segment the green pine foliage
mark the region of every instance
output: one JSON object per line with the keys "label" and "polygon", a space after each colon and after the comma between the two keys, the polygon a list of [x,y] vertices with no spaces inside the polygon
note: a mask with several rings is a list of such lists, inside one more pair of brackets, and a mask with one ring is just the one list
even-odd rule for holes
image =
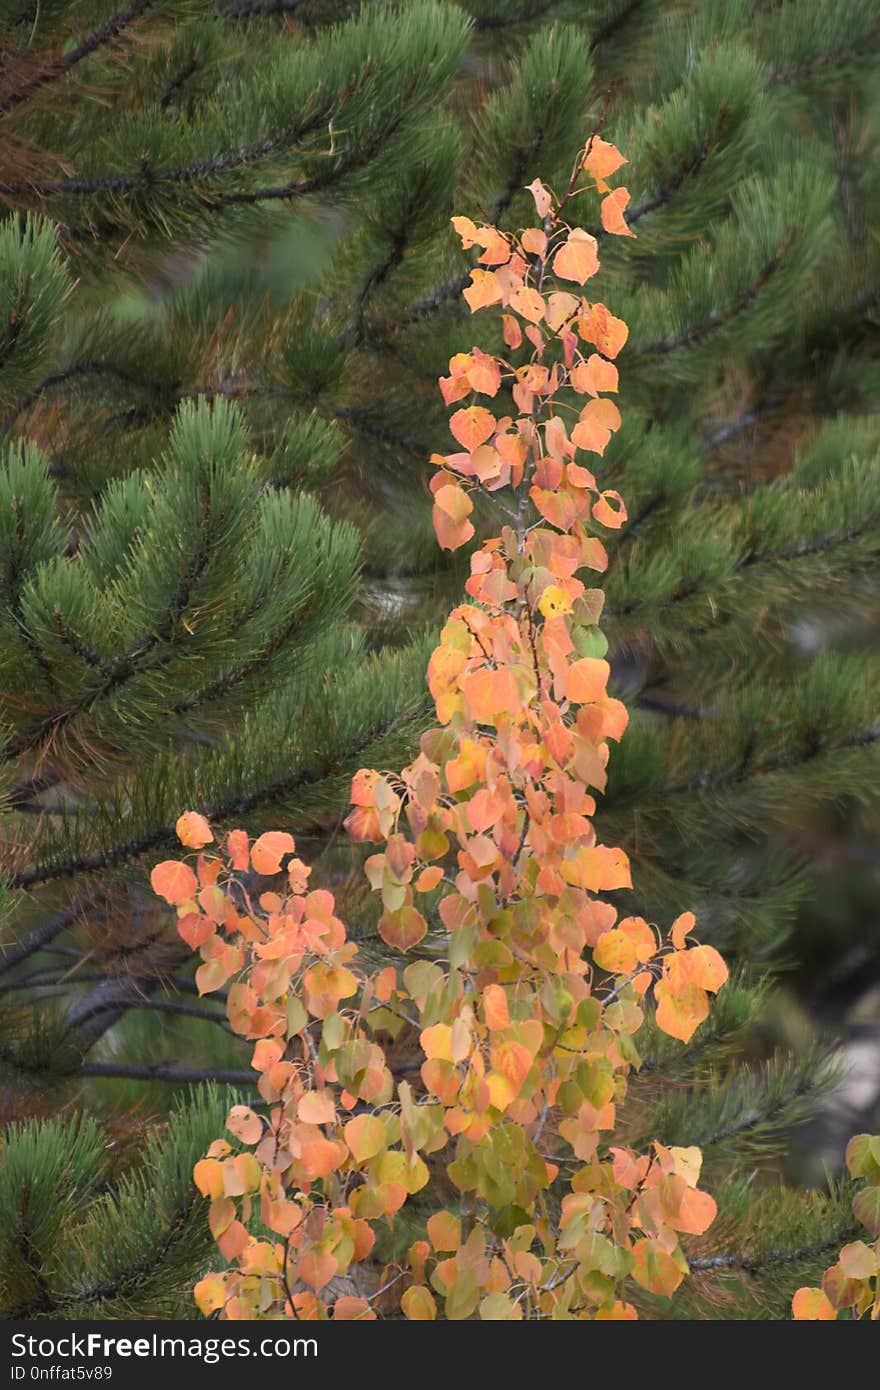
{"label": "green pine foliage", "polygon": [[[202,1087],[173,1110],[170,1123],[158,1125],[138,1144],[121,1127],[118,1136],[83,1112],[62,1118],[15,1123],[7,1128],[0,1171],[0,1313],[7,1319],[52,1319],[154,1317],[188,1317],[186,1286],[207,1265],[212,1241],[206,1219],[206,1206],[192,1184],[192,1167],[216,1133],[226,1114],[225,1100],[214,1087]],[[117,1152],[121,1142],[129,1151],[121,1162]]]}
{"label": "green pine foliage", "polygon": [[[612,538],[605,619],[615,686],[632,714],[597,815],[599,836],[631,854],[635,887],[625,906],[662,922],[687,906],[738,973],[689,1049],[653,1036],[626,1123],[634,1133],[701,1145],[723,1215],[693,1253],[698,1276],[675,1300],[675,1316],[785,1317],[792,1288],[815,1281],[853,1225],[844,1188],[809,1196],[778,1185],[787,1139],[839,1081],[827,1047],[791,1008],[788,978],[820,1015],[878,979],[878,922],[862,910],[876,867],[876,813],[877,683],[871,643],[880,532],[878,334],[878,19],[871,0],[685,0],[478,0],[359,6],[337,0],[239,0],[25,5],[0,3],[0,192],[9,213],[0,227],[0,689],[3,695],[0,1085],[7,1119],[72,1100],[101,1114],[187,1078],[247,1084],[247,1059],[216,1003],[197,1000],[189,957],[146,885],[149,866],[172,851],[176,815],[199,808],[221,827],[289,828],[359,935],[370,937],[356,860],[338,832],[352,770],[400,764],[426,717],[423,677],[431,629],[461,590],[465,561],[438,553],[425,492],[429,455],[450,445],[437,379],[456,350],[500,347],[488,314],[472,321],[460,296],[471,269],[448,225],[453,210],[513,228],[530,214],[524,182],[563,183],[576,142],[596,127],[626,153],[632,239],[601,237],[602,271],[590,290],[631,326],[620,360],[622,427],[595,471],[625,496],[631,520]],[[17,1150],[50,1181],[59,1138],[46,1126]],[[51,1288],[117,1287],[113,1270],[66,1267]],[[505,520],[500,493],[479,519],[488,534]],[[7,1306],[35,1308],[23,1273]],[[165,1290],[190,1276],[172,1261]]]}

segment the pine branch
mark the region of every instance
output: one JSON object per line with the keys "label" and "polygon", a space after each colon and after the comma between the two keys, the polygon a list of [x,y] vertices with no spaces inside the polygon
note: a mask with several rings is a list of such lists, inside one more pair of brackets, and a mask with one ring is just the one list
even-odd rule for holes
{"label": "pine branch", "polygon": [[559,0],[528,0],[520,9],[512,14],[498,15],[476,16],[473,21],[474,27],[479,31],[503,30],[514,25],[527,22],[547,14],[556,4]]}
{"label": "pine branch", "polygon": [[846,750],[855,748],[868,747],[880,740],[880,725],[856,732],[838,742],[825,744],[817,739],[802,749],[785,751],[758,764],[745,763],[736,769],[730,770],[706,771],[684,782],[668,784],[663,790],[664,797],[688,795],[720,786],[727,787],[744,783],[750,780],[797,768]]}
{"label": "pine branch", "polygon": [[121,33],[137,18],[152,6],[157,0],[133,0],[127,7],[118,11],[78,45],[56,59],[41,72],[33,76],[21,87],[0,99],[0,116],[31,97],[45,86],[65,75],[84,59],[109,43]]}
{"label": "pine branch", "polygon": [[642,7],[644,0],[630,0],[629,4],[607,20],[591,39],[590,46],[592,52],[615,36]]}
{"label": "pine branch", "polygon": [[43,949],[62,932],[75,923],[88,908],[94,906],[96,899],[82,897],[75,900],[70,907],[50,918],[22,941],[6,948],[0,945],[0,974],[8,973],[29,957]]}
{"label": "pine branch", "polygon": [[194,1084],[211,1083],[256,1088],[256,1073],[248,1070],[199,1068],[160,1063],[154,1065],[101,1062],[83,1062],[73,1075],[92,1078],[111,1078],[150,1081],[162,1081],[180,1084]]}
{"label": "pine branch", "polygon": [[[168,169],[159,173],[152,170],[145,159],[138,174],[118,174],[62,179],[32,184],[0,184],[0,193],[10,196],[33,195],[43,197],[55,195],[86,197],[101,193],[141,193],[166,185],[194,184],[211,176],[249,167],[261,161],[278,150],[294,150],[306,137],[325,124],[333,114],[334,104],[329,102],[309,119],[280,133],[206,159]],[[283,196],[276,189],[252,194],[201,199],[205,207],[213,207],[224,202],[261,201],[267,197]],[[308,185],[321,186],[321,180],[305,180],[294,189],[311,191]]]}
{"label": "pine branch", "polygon": [[223,18],[244,20],[259,16],[282,14],[293,14],[302,7],[306,0],[242,0],[242,3],[233,4],[221,11]]}
{"label": "pine branch", "polygon": [[810,78],[836,65],[839,61],[857,54],[862,56],[876,46],[880,35],[875,31],[872,44],[866,43],[865,36],[859,36],[857,39],[839,44],[827,52],[814,58],[810,61],[779,70],[771,74],[767,81],[767,88],[771,89]]}
{"label": "pine branch", "polygon": [[858,1233],[859,1229],[858,1223],[853,1220],[843,1225],[827,1238],[807,1246],[771,1249],[766,1254],[749,1256],[734,1252],[721,1253],[710,1256],[698,1256],[689,1258],[688,1263],[692,1272],[713,1272],[723,1270],[740,1270],[756,1277],[767,1270],[782,1265],[817,1260],[826,1255],[829,1250],[836,1249],[850,1237]]}
{"label": "pine branch", "polygon": [[642,348],[636,349],[629,357],[629,362],[642,361],[647,358],[665,355],[680,349],[693,347],[715,332],[731,323],[750,307],[761,291],[785,263],[785,257],[799,229],[794,227],[772,257],[768,260],[746,288],[721,312],[713,312],[702,323],[693,325],[679,334],[659,340]]}
{"label": "pine branch", "polygon": [[[175,825],[170,823],[155,827],[141,835],[105,850],[52,864],[35,866],[10,876],[7,880],[8,887],[18,889],[120,866],[135,861],[164,843],[176,843]],[[261,804],[271,804],[273,800],[322,781],[326,772],[304,770],[291,775],[279,778],[254,792],[231,797],[206,809],[204,813],[212,821],[223,821],[246,814]],[[348,757],[353,759],[394,727],[398,720],[396,716],[365,733],[358,746]]]}

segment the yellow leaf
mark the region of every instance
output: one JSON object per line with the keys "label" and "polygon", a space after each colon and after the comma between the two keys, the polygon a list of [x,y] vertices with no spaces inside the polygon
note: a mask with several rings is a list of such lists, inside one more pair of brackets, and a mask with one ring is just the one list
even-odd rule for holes
{"label": "yellow leaf", "polygon": [[222,1276],[218,1274],[211,1274],[198,1281],[193,1290],[194,1298],[199,1311],[206,1317],[224,1306],[226,1290],[225,1282]]}
{"label": "yellow leaf", "polygon": [[428,1289],[420,1285],[414,1285],[406,1289],[401,1299],[401,1309],[408,1320],[435,1320],[437,1315],[436,1302]]}
{"label": "yellow leaf", "polygon": [[423,1030],[420,1037],[421,1045],[426,1058],[448,1061],[452,1061],[452,1028],[448,1025],[440,1023]]}
{"label": "yellow leaf", "polygon": [[343,1129],[345,1141],[352,1155],[358,1163],[362,1163],[380,1153],[383,1148],[387,1147],[387,1139],[385,1127],[379,1117],[363,1114],[348,1122]]}
{"label": "yellow leaf", "polygon": [[817,1288],[802,1287],[795,1294],[792,1301],[793,1317],[797,1320],[837,1320],[837,1312],[822,1290]]}

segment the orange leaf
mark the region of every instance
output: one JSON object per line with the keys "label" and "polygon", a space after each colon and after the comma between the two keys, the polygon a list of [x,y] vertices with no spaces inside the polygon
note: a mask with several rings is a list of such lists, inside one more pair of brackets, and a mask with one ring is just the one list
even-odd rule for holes
{"label": "orange leaf", "polygon": [[520,696],[517,682],[513,672],[505,668],[493,670],[480,670],[465,678],[460,685],[473,718],[478,721],[493,722],[498,715],[519,708]]}
{"label": "orange leaf", "polygon": [[547,247],[547,235],[538,228],[529,228],[524,231],[521,238],[522,248],[530,255],[543,256]]}
{"label": "orange leaf", "polygon": [[332,1320],[377,1320],[377,1315],[365,1298],[352,1295],[343,1295],[335,1300],[332,1311]]}
{"label": "orange leaf", "polygon": [[613,144],[607,142],[597,135],[593,135],[590,140],[581,166],[597,180],[603,180],[628,161]]}
{"label": "orange leaf", "polygon": [[637,1320],[638,1316],[636,1309],[632,1304],[617,1301],[608,1307],[603,1307],[598,1310],[595,1316],[595,1320]]}
{"label": "orange leaf", "polygon": [[717,1206],[713,1198],[708,1193],[689,1188],[683,1193],[679,1212],[674,1224],[676,1229],[685,1233],[698,1235],[704,1233],[715,1220],[717,1213]]}
{"label": "orange leaf", "polygon": [[635,235],[629,228],[624,215],[624,210],[629,202],[629,193],[625,188],[621,187],[616,189],[603,199],[600,210],[602,224],[605,230],[612,234],[634,237]]}
{"label": "orange leaf", "polygon": [[495,984],[487,986],[483,992],[483,998],[484,1016],[487,1027],[491,1030],[503,1029],[510,1025],[510,1019],[506,993],[502,986]]}
{"label": "orange leaf", "polygon": [[511,257],[511,247],[505,236],[495,228],[488,226],[480,230],[478,237],[479,243],[486,248],[478,259],[481,264],[492,265],[500,265],[506,263]]}
{"label": "orange leaf", "polygon": [[296,1269],[298,1277],[317,1290],[324,1287],[337,1273],[337,1262],[329,1251],[315,1247],[301,1256],[297,1262]]}
{"label": "orange leaf", "polygon": [[191,913],[178,920],[177,926],[178,932],[191,949],[196,950],[216,933],[216,923],[208,917],[198,913]]}
{"label": "orange leaf", "polygon": [[458,410],[452,417],[449,422],[451,432],[456,440],[466,449],[471,452],[486,441],[496,430],[497,422],[493,414],[484,407],[475,405]]}
{"label": "orange leaf", "polygon": [[677,951],[683,948],[686,936],[692,930],[696,923],[695,915],[691,912],[685,912],[676,918],[672,925],[670,932],[670,940]]}
{"label": "orange leaf", "polygon": [[175,829],[179,840],[186,846],[192,848],[200,848],[214,840],[213,833],[208,822],[204,816],[195,812],[184,812],[177,821]]}
{"label": "orange leaf", "polygon": [[216,1274],[211,1274],[198,1281],[193,1290],[193,1294],[196,1304],[203,1316],[207,1317],[213,1312],[223,1307],[225,1303],[225,1282],[223,1276]]}
{"label": "orange leaf", "polygon": [[429,892],[436,888],[442,880],[443,876],[443,869],[441,865],[427,867],[421,871],[415,881],[414,888],[420,892]]}
{"label": "orange leaf", "polygon": [[271,831],[263,834],[255,842],[251,851],[251,861],[256,873],[271,875],[280,871],[282,857],[295,851],[295,843],[291,834],[285,832]]}
{"label": "orange leaf", "polygon": [[224,1190],[222,1165],[215,1159],[203,1159],[195,1164],[193,1171],[194,1182],[203,1197],[222,1198]]}
{"label": "orange leaf", "polygon": [[656,1016],[656,1024],[663,1032],[684,1042],[688,1042],[697,1028],[709,1014],[708,1001],[705,991],[693,983],[687,983],[674,993],[665,979],[660,979],[655,988],[655,995],[658,1004]]}
{"label": "orange leaf", "polygon": [[443,1023],[439,1023],[425,1029],[421,1032],[420,1039],[423,1052],[427,1058],[452,1061],[452,1031],[450,1025]]}
{"label": "orange leaf", "polygon": [[336,1110],[332,1094],[328,1091],[306,1091],[297,1102],[297,1116],[304,1123],[315,1125],[319,1125],[333,1122],[336,1117]]}
{"label": "orange leaf", "polygon": [[249,864],[249,839],[245,831],[239,829],[229,832],[227,839],[227,849],[231,859],[232,867],[236,872],[247,871]]}
{"label": "orange leaf", "polygon": [[512,1086],[515,1095],[519,1093],[533,1063],[532,1055],[524,1045],[513,1040],[509,1040],[492,1046],[491,1055],[492,1067]]}
{"label": "orange leaf", "polygon": [[539,512],[553,525],[563,531],[569,530],[573,523],[577,514],[574,501],[568,496],[537,487],[532,485],[529,495]]}
{"label": "orange leaf", "polygon": [[706,990],[717,992],[728,978],[728,971],[723,959],[715,948],[707,945],[701,945],[688,950],[685,957],[689,979],[695,984]]}
{"label": "orange leaf", "polygon": [[594,353],[584,362],[580,362],[572,369],[570,379],[572,385],[576,391],[596,396],[601,392],[617,392],[619,381],[618,371],[614,365],[598,354]]}
{"label": "orange leaf", "polygon": [[644,963],[652,959],[657,951],[657,941],[654,931],[644,919],[637,917],[630,917],[620,921],[618,927],[632,942],[635,947],[638,961]]}
{"label": "orange leaf", "polygon": [[802,1287],[795,1294],[792,1301],[792,1309],[794,1320],[837,1320],[837,1312],[822,1290],[817,1288]]}
{"label": "orange leaf", "polygon": [[571,436],[572,442],[579,448],[602,455],[610,440],[611,436],[609,429],[599,421],[587,418],[579,421],[573,428]]}
{"label": "orange leaf", "polygon": [[578,319],[578,332],[583,340],[595,344],[606,357],[615,358],[626,342],[628,335],[628,327],[623,321],[613,316],[603,304],[597,303],[592,305],[590,312]]}
{"label": "orange leaf", "polygon": [[557,276],[575,281],[582,284],[599,270],[596,239],[580,228],[574,228],[566,241],[556,254],[553,261],[553,271]]}
{"label": "orange leaf", "polygon": [[510,298],[510,307],[532,323],[538,323],[544,316],[546,306],[543,297],[533,288],[526,286],[520,286]]}
{"label": "orange leaf", "polygon": [[463,290],[463,296],[468,304],[472,313],[483,307],[500,302],[502,298],[502,291],[496,272],[474,269],[471,273],[471,284]]}
{"label": "orange leaf", "polygon": [[237,1105],[230,1110],[225,1127],[245,1144],[256,1144],[263,1135],[263,1123],[259,1116],[247,1106]]}
{"label": "orange leaf", "polygon": [[570,666],[566,675],[565,688],[566,698],[577,703],[587,703],[600,700],[605,696],[610,670],[609,663],[603,659],[586,657],[577,661]]}
{"label": "orange leaf", "polygon": [[185,901],[194,896],[198,888],[198,884],[195,873],[187,864],[179,861],[166,860],[155,866],[150,877],[151,885],[155,893],[171,904],[175,905]]}
{"label": "orange leaf", "polygon": [[[581,421],[587,420],[594,421],[613,433],[620,428],[622,421],[620,413],[616,405],[606,398],[597,398],[588,402],[581,411],[579,417]],[[617,370],[611,367],[613,372]]]}
{"label": "orange leaf", "polygon": [[472,220],[468,217],[459,215],[450,219],[453,227],[461,240],[464,249],[469,249],[478,243],[478,229]]}
{"label": "orange leaf", "polygon": [[457,548],[473,536],[475,528],[467,518],[473,510],[473,504],[466,492],[458,486],[451,484],[445,484],[439,488],[435,494],[433,513],[434,528],[442,548],[453,550]]}
{"label": "orange leaf", "polygon": [[442,1252],[457,1252],[461,1245],[461,1220],[448,1211],[442,1210],[428,1218],[427,1225],[427,1231],[428,1237],[435,1251]]}
{"label": "orange leaf", "polygon": [[844,1276],[849,1279],[856,1280],[862,1280],[874,1277],[878,1271],[878,1253],[863,1241],[857,1241],[842,1247],[840,1251],[839,1263]]}
{"label": "orange leaf", "polygon": [[505,344],[512,350],[519,348],[522,342],[522,333],[518,321],[511,315],[506,314],[502,316],[503,330],[503,336]]}
{"label": "orange leaf", "polygon": [[427,922],[421,913],[412,905],[406,905],[396,911],[385,911],[380,918],[378,925],[379,932],[385,942],[399,951],[406,951],[411,949],[421,941],[427,932]]}
{"label": "orange leaf", "polygon": [[[592,514],[595,520],[611,529],[619,529],[627,519],[626,509],[620,494],[613,490],[606,490],[593,505]],[[609,498],[614,501],[615,506],[610,505]]]}
{"label": "orange leaf", "polygon": [[617,974],[626,975],[634,970],[639,958],[635,944],[628,935],[618,928],[601,934],[594,948],[594,959],[601,969]]}

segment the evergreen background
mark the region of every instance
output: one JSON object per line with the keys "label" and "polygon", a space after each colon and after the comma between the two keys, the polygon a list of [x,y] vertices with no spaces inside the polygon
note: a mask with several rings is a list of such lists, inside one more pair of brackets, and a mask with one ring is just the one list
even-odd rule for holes
{"label": "evergreen background", "polygon": [[[605,618],[616,688],[633,715],[597,818],[600,837],[632,855],[635,888],[626,905],[662,922],[687,906],[739,974],[689,1053],[657,1039],[638,1087],[632,1131],[702,1145],[724,1192],[724,1216],[703,1252],[704,1276],[678,1314],[775,1317],[848,1227],[845,1193],[809,1197],[776,1189],[775,1176],[821,1184],[850,1133],[876,1124],[880,1067],[880,928],[877,905],[878,187],[878,14],[870,1],[754,0],[352,4],[302,2],[79,4],[0,2],[0,302],[0,688],[2,695],[0,1120],[11,1125],[0,1183],[0,1305],[12,1315],[187,1307],[186,1280],[207,1256],[187,1175],[235,1086],[249,1086],[247,1059],[216,1003],[196,998],[188,954],[148,887],[149,867],[172,852],[180,810],[203,809],[220,827],[289,828],[359,936],[373,940],[357,855],[338,831],[353,770],[399,764],[429,716],[423,678],[433,630],[463,586],[463,561],[437,552],[426,491],[427,459],[449,439],[436,381],[452,352],[497,341],[460,301],[470,268],[448,226],[453,210],[515,227],[530,215],[524,181],[562,182],[577,144],[596,126],[626,153],[633,241],[604,238],[597,295],[631,326],[620,364],[623,426],[597,471],[627,498],[631,521],[614,539]],[[224,1088],[167,1124],[190,1083],[211,1076]],[[158,1218],[142,1184],[165,1194]]]}

